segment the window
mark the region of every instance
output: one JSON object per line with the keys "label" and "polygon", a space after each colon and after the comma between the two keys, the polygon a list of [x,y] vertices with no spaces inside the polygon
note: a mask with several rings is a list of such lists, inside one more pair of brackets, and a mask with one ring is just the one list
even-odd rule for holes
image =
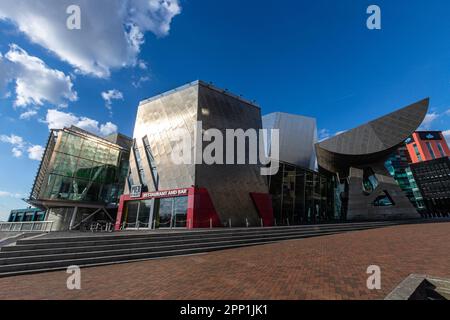
{"label": "window", "polygon": [[378,187],[379,183],[379,182],[372,168],[366,167],[368,168],[364,168],[363,175],[363,189],[364,193],[369,194],[371,194]]}
{"label": "window", "polygon": [[141,156],[136,141],[134,141],[133,149],[137,167],[138,169],[139,177],[141,181],[140,181],[144,188],[144,190],[147,185],[146,181],[147,182],[144,170]]}
{"label": "window", "polygon": [[415,144],[413,145],[414,149],[414,150],[418,159],[418,160],[422,162],[423,160],[421,155],[417,146],[417,144]]}
{"label": "window", "polygon": [[438,142],[437,145],[439,151],[441,155],[441,157],[445,157],[446,155],[440,142]]}
{"label": "window", "polygon": [[386,190],[376,198],[373,204],[373,205],[377,207],[381,207],[394,206],[395,204],[395,203],[389,193]]}
{"label": "window", "polygon": [[426,142],[426,145],[430,154],[432,158],[432,159],[436,159],[436,157],[433,150],[430,142]]}
{"label": "window", "polygon": [[159,187],[159,177],[156,165],[156,162],[153,155],[150,144],[148,140],[147,136],[143,138],[143,142],[145,147],[146,153],[148,159],[152,174],[152,177],[154,185],[155,190],[157,191]]}

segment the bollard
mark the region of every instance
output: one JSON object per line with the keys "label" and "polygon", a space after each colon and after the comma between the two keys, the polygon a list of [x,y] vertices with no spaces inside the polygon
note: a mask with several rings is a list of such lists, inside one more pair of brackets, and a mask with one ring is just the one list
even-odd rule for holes
{"label": "bollard", "polygon": [[290,226],[289,219],[288,217],[287,220],[287,225]]}
{"label": "bollard", "polygon": [[249,225],[248,218],[246,218],[246,226],[248,229]]}
{"label": "bollard", "polygon": [[214,228],[213,227],[212,222],[212,218],[210,218],[210,229]]}
{"label": "bollard", "polygon": [[261,224],[261,226],[263,229],[264,225],[262,217],[260,220]]}
{"label": "bollard", "polygon": [[232,228],[231,219],[230,217],[229,222],[229,228]]}

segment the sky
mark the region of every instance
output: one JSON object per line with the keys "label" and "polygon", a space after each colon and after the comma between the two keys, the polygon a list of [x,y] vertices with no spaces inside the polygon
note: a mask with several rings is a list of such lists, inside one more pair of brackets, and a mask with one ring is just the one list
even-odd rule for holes
{"label": "sky", "polygon": [[[75,125],[99,135],[107,135],[117,131],[131,136],[139,101],[198,79],[206,81],[257,102],[264,114],[280,111],[317,118],[320,139],[327,138],[427,97],[431,99],[430,111],[421,129],[443,130],[450,139],[450,3],[446,0],[338,0],[214,0],[0,0],[0,220],[8,218],[9,210],[28,206],[21,200],[29,195],[50,130]],[[381,30],[368,30],[366,23],[368,18],[367,7],[374,4],[381,8]],[[66,11],[71,4],[80,7],[80,29],[68,29],[67,24],[75,11]]]}

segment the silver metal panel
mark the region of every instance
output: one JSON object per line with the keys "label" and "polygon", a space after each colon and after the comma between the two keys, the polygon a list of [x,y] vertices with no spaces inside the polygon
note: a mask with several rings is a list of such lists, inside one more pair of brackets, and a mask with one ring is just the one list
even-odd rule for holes
{"label": "silver metal panel", "polygon": [[[192,143],[197,132],[196,128],[197,120],[203,122],[203,131],[212,128],[221,130],[225,136],[225,129],[262,129],[260,108],[236,96],[198,81],[150,99],[143,101],[139,107],[134,135],[142,160],[146,159],[143,138],[147,136],[151,147],[160,179],[160,190],[174,189],[195,186],[208,189],[214,205],[223,223],[227,223],[230,218],[233,226],[245,226],[246,218],[251,225],[255,226],[260,224],[256,209],[249,193],[268,193],[266,178],[260,175],[261,165],[214,165],[198,164],[178,165],[174,164],[171,158],[174,145],[170,140],[171,136],[176,129],[183,129],[188,130]],[[147,161],[143,161],[144,170],[146,174],[146,184],[151,188],[152,184]],[[133,177],[136,177],[137,169],[133,156],[130,165]],[[194,142],[191,151],[193,155],[197,152]]]}
{"label": "silver metal panel", "polygon": [[[280,148],[279,161],[285,162],[313,170],[316,170],[316,162],[315,145],[317,142],[317,128],[316,119],[298,115],[276,112],[263,117],[263,125],[264,129],[278,129],[280,133]],[[266,141],[266,147],[269,152],[271,151],[270,141]]]}
{"label": "silver metal panel", "polygon": [[[190,133],[192,141],[194,141],[194,131],[197,119],[198,103],[198,86],[190,86],[180,90],[174,91],[170,94],[161,96],[157,99],[153,99],[143,102],[139,107],[134,133],[134,139],[135,139],[142,159],[146,159],[143,139],[146,135],[151,147],[160,178],[160,182],[159,186],[161,190],[175,189],[181,187],[190,187],[195,184],[195,164],[183,165],[175,165],[171,159],[171,155],[173,151],[173,144],[170,139],[174,131],[178,129],[183,129]],[[146,183],[151,189],[153,186],[151,179],[150,170],[148,161],[143,161],[143,164],[146,169]],[[130,161],[131,169],[134,178],[137,169],[134,161]]]}
{"label": "silver metal panel", "polygon": [[[222,221],[227,222],[228,219],[232,219],[232,226],[245,226],[247,220],[252,227],[260,224],[258,214],[249,193],[268,193],[267,181],[260,173],[261,165],[245,165],[198,165],[196,172],[196,185],[207,188]],[[236,97],[206,86],[200,86],[199,107],[199,120],[203,122],[203,130],[213,128],[221,130],[225,137],[225,129],[258,129],[262,129],[261,112],[259,108]],[[248,146],[246,152],[248,156]]]}

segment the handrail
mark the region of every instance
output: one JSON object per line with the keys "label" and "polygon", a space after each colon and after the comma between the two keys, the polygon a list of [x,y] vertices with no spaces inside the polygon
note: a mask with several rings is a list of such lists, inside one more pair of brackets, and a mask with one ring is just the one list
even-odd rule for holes
{"label": "handrail", "polygon": [[0,222],[0,231],[7,232],[52,232],[54,221],[32,221],[28,222]]}

